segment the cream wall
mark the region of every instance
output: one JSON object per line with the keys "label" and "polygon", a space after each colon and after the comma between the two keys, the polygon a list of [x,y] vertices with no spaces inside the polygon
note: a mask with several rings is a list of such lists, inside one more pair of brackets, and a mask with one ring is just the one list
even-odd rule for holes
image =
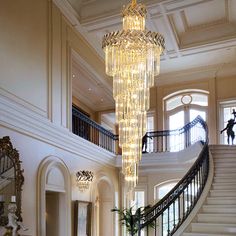
{"label": "cream wall", "polygon": [[0,21],[1,35],[0,44],[1,64],[0,62],[1,93],[5,94],[8,96],[12,97],[20,103],[26,106],[44,116],[46,116],[48,111],[48,39],[48,1],[16,1],[11,0],[7,1],[1,1],[0,16]]}
{"label": "cream wall", "polygon": [[0,26],[1,30],[0,47],[0,137],[10,136],[13,145],[19,152],[25,179],[23,190],[22,208],[24,223],[29,229],[25,235],[40,236],[37,232],[37,173],[41,162],[48,156],[55,156],[62,160],[70,171],[72,186],[72,200],[79,200],[92,201],[91,191],[80,193],[76,185],[75,176],[76,171],[84,169],[93,171],[96,177],[100,172],[104,173],[114,186],[114,196],[118,191],[118,181],[117,172],[113,166],[114,155],[78,137],[74,137],[69,131],[71,124],[71,106],[72,102],[70,65],[71,53],[73,49],[98,72],[101,76],[105,77],[103,62],[83,38],[72,27],[63,16],[55,5],[49,0],[26,0],[16,1],[11,0],[1,2],[0,15]]}

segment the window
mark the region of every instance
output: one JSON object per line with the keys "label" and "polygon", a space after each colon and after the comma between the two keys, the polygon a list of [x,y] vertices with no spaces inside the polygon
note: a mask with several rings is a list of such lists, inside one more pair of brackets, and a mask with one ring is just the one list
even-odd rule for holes
{"label": "window", "polygon": [[[166,97],[164,100],[165,119],[165,123],[166,129],[173,130],[181,128],[186,124],[194,120],[199,114],[206,122],[207,118],[208,97],[208,93],[203,91],[202,92],[186,91],[180,91],[180,92],[171,96]],[[199,133],[196,137],[196,133],[191,133],[189,137],[179,137],[179,135],[171,136],[168,143],[169,149],[170,151],[175,152],[183,149],[185,143],[185,139],[190,139],[190,142],[193,143],[197,141],[196,139],[201,137],[204,133]],[[202,130],[199,132],[203,132]]]}
{"label": "window", "polygon": [[[172,181],[155,187],[155,194],[157,199],[161,199],[178,183],[174,181]],[[173,205],[169,210],[169,220],[172,224],[174,222],[174,218],[176,222],[175,222],[177,225],[178,215],[178,205],[176,204],[174,209]],[[168,211],[164,211],[162,221],[163,219],[163,234],[161,235],[166,236],[168,235]],[[175,218],[174,216],[175,213]]]}
{"label": "window", "polygon": [[[226,101],[228,102],[224,102],[220,103],[220,130],[224,129],[227,126],[228,120],[233,119],[234,119],[234,115],[232,114],[234,109],[236,110],[236,101]],[[220,136],[220,143],[223,144],[227,144],[227,133],[225,130]],[[233,131],[236,133],[236,125],[234,125]],[[231,139],[230,142],[231,144]]]}
{"label": "window", "polygon": [[[131,201],[130,206],[133,207],[133,213],[136,213],[134,212],[138,209],[137,208],[146,206],[145,205],[145,192],[141,190],[137,190],[136,192],[135,190],[135,196],[133,201]],[[141,231],[141,236],[144,236],[144,231]]]}
{"label": "window", "polygon": [[[147,132],[155,131],[154,130],[154,116],[152,115],[147,115]],[[148,138],[147,141],[147,152],[152,152],[153,150],[153,144],[154,140],[150,138]]]}

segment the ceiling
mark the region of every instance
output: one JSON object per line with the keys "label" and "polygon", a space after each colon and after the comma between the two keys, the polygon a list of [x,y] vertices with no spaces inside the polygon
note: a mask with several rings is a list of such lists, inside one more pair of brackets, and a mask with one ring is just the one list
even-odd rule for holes
{"label": "ceiling", "polygon": [[[161,69],[160,80],[166,76],[184,71],[196,70],[196,68],[212,68],[216,71],[224,65],[231,65],[235,64],[236,58],[236,0],[143,0],[142,2],[146,4],[148,10],[147,23],[147,28],[153,31],[163,34],[166,44],[166,49],[161,58]],[[55,2],[63,2],[65,5],[60,4],[60,7],[69,20],[73,21],[73,25],[77,25],[77,30],[79,30],[103,59],[104,54],[101,48],[101,43],[103,35],[109,32],[117,30],[122,28],[121,21],[121,12],[122,6],[128,3],[128,0],[118,0],[114,1],[108,0],[55,0]],[[75,81],[76,89],[82,95],[87,95],[87,101],[82,101],[85,103],[94,103],[93,108],[100,110],[109,109],[114,106],[114,102],[111,98],[112,94],[112,88],[103,91],[103,89],[96,86],[96,80],[91,82],[83,72],[76,65],[73,71],[82,81]],[[87,92],[90,87],[94,94],[91,94]]]}

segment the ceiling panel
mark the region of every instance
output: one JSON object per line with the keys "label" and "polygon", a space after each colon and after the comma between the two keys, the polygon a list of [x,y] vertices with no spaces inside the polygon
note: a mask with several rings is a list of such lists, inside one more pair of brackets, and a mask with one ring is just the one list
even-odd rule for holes
{"label": "ceiling panel", "polygon": [[218,21],[223,19],[226,17],[225,6],[225,0],[215,0],[213,1],[207,1],[207,2],[192,6],[185,9],[185,13],[187,21],[188,26],[191,27],[200,25],[204,25],[209,23]]}
{"label": "ceiling panel", "polygon": [[90,75],[78,65],[75,58],[73,59],[72,70],[72,90],[73,96],[74,96],[79,100],[80,100],[91,109],[94,111],[99,111],[113,108],[114,106],[114,100],[113,100],[111,91],[104,87],[104,85]]}
{"label": "ceiling panel", "polygon": [[[166,47],[161,63],[161,75],[176,72],[174,71],[189,70],[208,65],[213,65],[217,66],[235,62],[236,34],[236,0],[139,0],[147,4],[148,10],[147,25],[150,29],[160,33],[165,37]],[[103,35],[109,32],[120,30],[122,27],[121,22],[121,13],[122,5],[127,4],[129,0],[119,0],[115,1],[107,0],[68,0],[80,16],[79,20],[72,22],[72,25],[77,25],[76,29],[84,29],[80,31],[101,57],[104,58],[104,54],[101,49],[101,43]],[[79,80],[73,83],[73,91],[79,96],[83,94],[92,108],[90,109],[103,110],[107,105],[107,109],[115,105],[112,96],[112,88],[108,89],[101,80],[102,78],[98,79],[79,67],[78,71],[73,71],[78,76]],[[74,14],[72,10],[68,10],[63,13],[65,14],[69,13]],[[105,102],[100,102],[103,97]],[[67,19],[73,19],[69,15]],[[87,90],[91,87],[91,91]]]}

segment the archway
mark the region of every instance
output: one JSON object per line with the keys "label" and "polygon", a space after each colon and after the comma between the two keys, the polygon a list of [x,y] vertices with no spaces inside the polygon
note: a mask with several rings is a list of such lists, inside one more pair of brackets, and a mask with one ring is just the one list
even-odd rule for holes
{"label": "archway", "polygon": [[[38,191],[37,195],[38,211],[38,228],[37,232],[38,236],[49,236],[49,231],[52,236],[52,230],[49,224],[57,224],[58,228],[54,233],[59,236],[71,235],[71,187],[70,174],[66,166],[62,160],[58,158],[53,156],[49,156],[43,160],[39,167],[38,174]],[[56,215],[56,219],[50,220]],[[54,203],[53,208],[50,202]],[[47,216],[47,210],[49,211],[48,214]]]}
{"label": "archway", "polygon": [[94,226],[94,235],[99,236],[101,235],[106,236],[113,236],[116,234],[118,227],[115,223],[116,219],[116,215],[111,212],[111,209],[115,207],[115,189],[113,184],[111,180],[104,174],[99,174],[101,175],[97,176],[96,180],[93,186],[92,197],[94,203],[94,210],[93,212],[95,225]]}

